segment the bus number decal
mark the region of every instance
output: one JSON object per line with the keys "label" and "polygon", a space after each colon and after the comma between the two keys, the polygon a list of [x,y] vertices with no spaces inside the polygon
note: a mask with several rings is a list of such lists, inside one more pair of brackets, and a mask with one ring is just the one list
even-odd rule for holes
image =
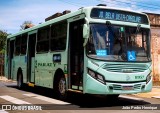
{"label": "bus number decal", "polygon": [[142,75],[138,75],[140,76],[135,76],[135,79],[143,79],[145,77]]}

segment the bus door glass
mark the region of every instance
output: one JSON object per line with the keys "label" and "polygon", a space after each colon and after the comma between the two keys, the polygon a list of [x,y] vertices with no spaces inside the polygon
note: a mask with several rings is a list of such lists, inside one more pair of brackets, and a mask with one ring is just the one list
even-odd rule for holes
{"label": "bus door glass", "polygon": [[36,34],[33,34],[29,35],[28,45],[28,49],[27,62],[27,81],[30,82],[34,83],[35,81],[35,70],[34,72],[35,68],[34,70],[35,66],[35,63],[34,65],[35,61],[35,46],[36,38]]}
{"label": "bus door glass", "polygon": [[83,39],[83,27],[84,21],[82,18],[81,20],[75,21],[70,23],[70,29],[68,30],[70,30],[69,34],[70,32],[69,39],[70,37],[69,42],[69,60],[70,76],[70,80],[71,86],[69,87],[73,88],[71,89],[82,90],[83,78],[83,70],[84,56]]}
{"label": "bus door glass", "polygon": [[8,67],[8,79],[12,79],[11,74],[13,72],[10,72],[14,69],[12,69],[13,65],[12,67],[13,64],[12,63],[14,52],[14,44],[15,40],[8,40],[7,43],[7,47],[8,45],[7,50],[8,51],[7,54],[8,59],[7,57]]}

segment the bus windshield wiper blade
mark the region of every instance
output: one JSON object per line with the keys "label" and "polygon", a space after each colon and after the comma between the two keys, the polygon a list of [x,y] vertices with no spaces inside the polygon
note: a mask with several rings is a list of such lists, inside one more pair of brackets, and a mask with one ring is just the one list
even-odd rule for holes
{"label": "bus windshield wiper blade", "polygon": [[106,25],[109,30],[109,32],[110,30],[112,34],[115,38],[115,35],[112,29],[111,30],[111,25],[112,25],[110,21],[106,21]]}
{"label": "bus windshield wiper blade", "polygon": [[135,34],[136,38],[137,36],[137,35],[141,27],[140,23],[139,25],[138,23],[137,28]]}

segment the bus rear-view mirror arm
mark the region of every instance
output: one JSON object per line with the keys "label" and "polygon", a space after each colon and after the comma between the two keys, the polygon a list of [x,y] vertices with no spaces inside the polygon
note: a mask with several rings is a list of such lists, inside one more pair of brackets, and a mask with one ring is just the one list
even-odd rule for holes
{"label": "bus rear-view mirror arm", "polygon": [[83,25],[83,35],[84,41],[83,46],[86,46],[89,36],[89,23],[88,19],[85,18],[86,23]]}

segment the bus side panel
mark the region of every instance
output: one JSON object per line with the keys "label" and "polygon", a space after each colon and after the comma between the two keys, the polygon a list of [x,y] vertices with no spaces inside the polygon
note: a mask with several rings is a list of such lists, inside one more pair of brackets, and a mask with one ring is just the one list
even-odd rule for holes
{"label": "bus side panel", "polygon": [[18,74],[15,73],[16,68],[15,70],[15,63],[13,58],[11,62],[12,62],[11,65],[12,63],[11,68],[11,76],[12,80],[17,80],[16,76],[14,76]]}
{"label": "bus side panel", "polygon": [[17,80],[17,77],[18,69],[21,69],[22,71],[23,78],[23,82],[26,83],[26,69],[25,56],[15,56],[12,60],[12,64],[11,75],[13,79],[13,80]]}
{"label": "bus side panel", "polygon": [[[55,73],[57,69],[59,69],[64,70],[64,66],[65,66],[67,62],[66,57],[66,52],[60,52],[62,53],[58,52],[60,53],[56,52],[58,53],[50,53],[40,54],[36,54],[35,61],[36,62],[35,67],[36,67],[35,70],[35,84],[39,86],[50,88],[53,88],[53,82]],[[53,56],[56,55],[61,55],[61,62],[53,62]]]}
{"label": "bus side panel", "polygon": [[12,68],[12,62],[14,54],[14,42],[16,41],[8,39],[7,40],[7,46],[5,54],[5,67],[4,65],[5,69],[5,76],[9,79],[13,79],[12,72],[11,74]]}
{"label": "bus side panel", "polygon": [[26,57],[25,55],[21,56],[20,57],[19,66],[22,70],[23,78],[23,83],[27,83],[27,76],[26,72],[27,68]]}
{"label": "bus side panel", "polygon": [[[36,67],[35,65],[36,69],[35,67],[35,84],[39,86],[45,87],[52,88],[53,74],[52,75],[53,68],[51,68],[51,66],[53,63],[51,61],[52,57],[49,57],[49,53],[45,53],[43,54],[36,54],[35,59],[36,65],[35,63]],[[50,58],[50,62],[48,61]]]}
{"label": "bus side panel", "polygon": [[[53,55],[54,56],[60,55],[61,57],[61,58],[60,62],[54,62],[53,60],[50,61],[54,63],[53,64],[51,68],[52,71],[53,69],[53,73],[52,76],[53,74],[52,79],[53,80],[54,80],[55,75],[55,71],[56,73],[57,69],[61,69],[63,72],[66,80],[66,85],[68,84],[67,80],[68,82],[67,76],[65,76],[66,73],[67,75],[67,66],[66,68],[67,62],[67,52],[65,51],[63,52],[59,52],[51,54],[50,58],[51,56],[51,59],[53,59]],[[52,86],[53,85],[53,81],[52,82]],[[53,88],[54,86],[51,87]]]}
{"label": "bus side panel", "polygon": [[17,74],[19,66],[20,57],[19,56],[15,56],[12,60],[12,66],[11,71],[11,75],[13,78],[13,80],[17,80]]}
{"label": "bus side panel", "polygon": [[31,60],[31,82],[35,82],[35,59],[34,56]]}

